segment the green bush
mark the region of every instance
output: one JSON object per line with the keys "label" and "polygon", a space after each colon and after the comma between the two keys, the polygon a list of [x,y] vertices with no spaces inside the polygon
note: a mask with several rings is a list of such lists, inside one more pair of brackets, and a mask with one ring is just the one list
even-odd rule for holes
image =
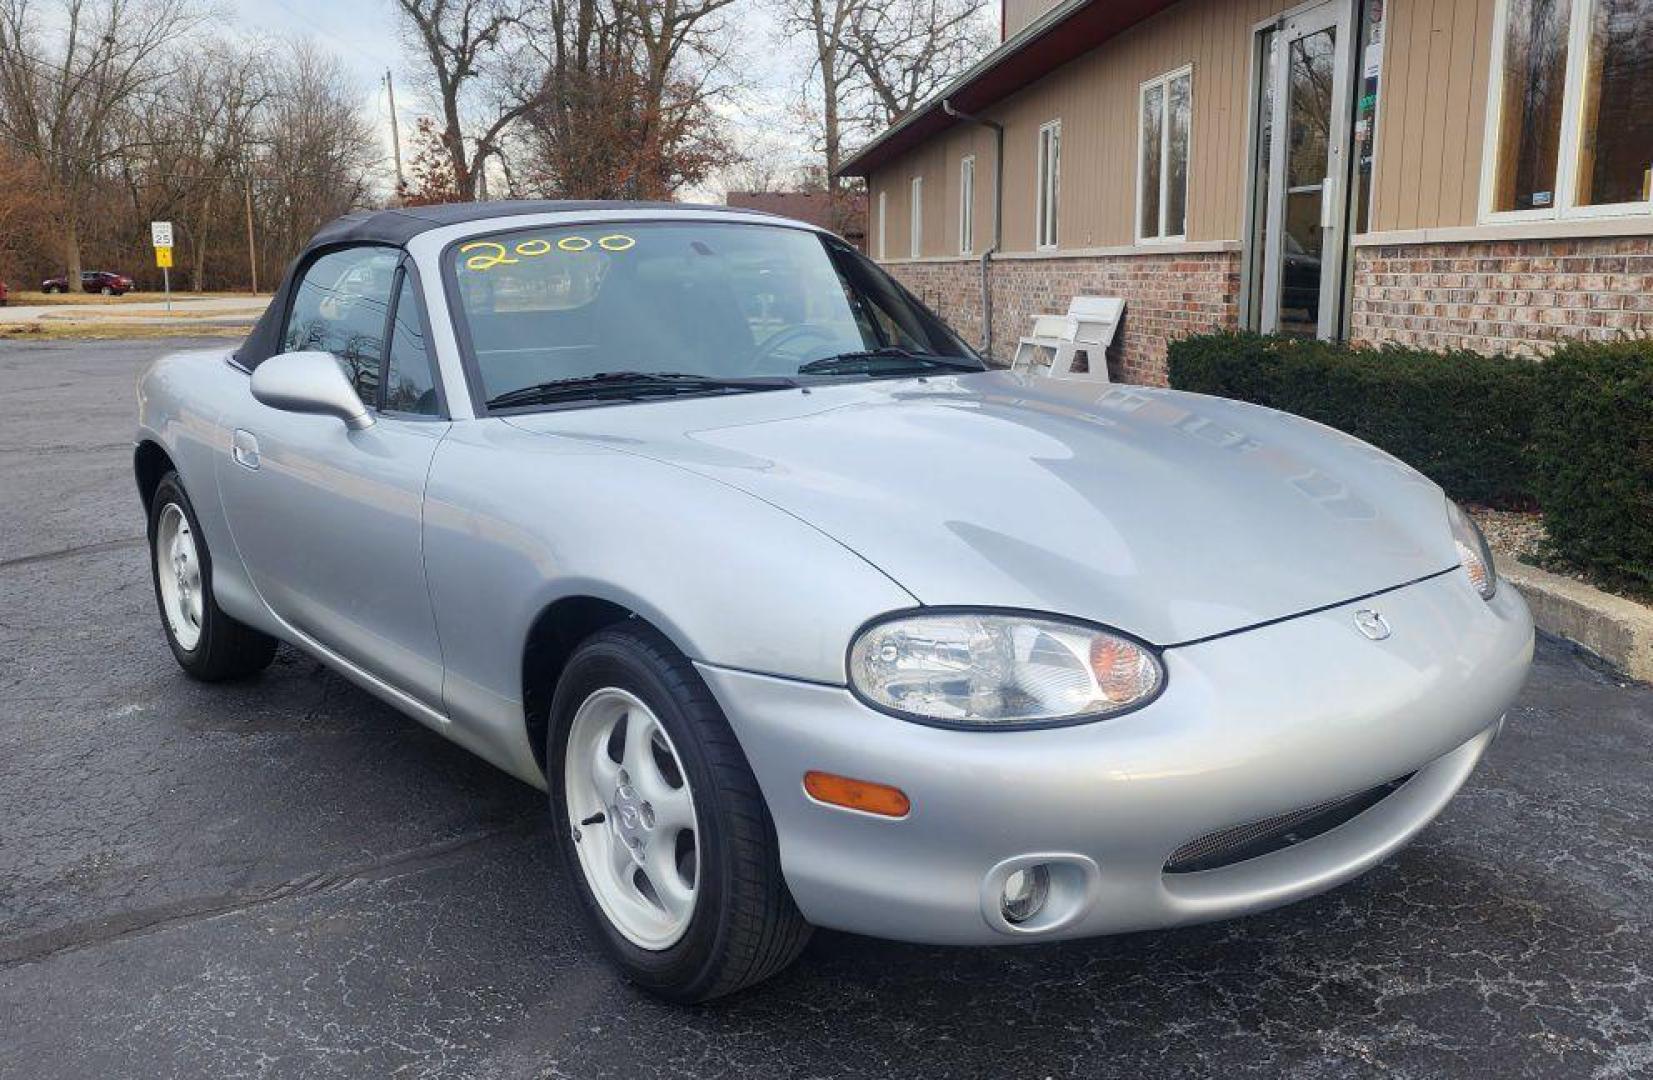
{"label": "green bush", "polygon": [[1456,500],[1503,507],[1531,506],[1535,502],[1533,428],[1539,389],[1539,365],[1527,359],[1485,356],[1467,351],[1442,353],[1398,348],[1356,348],[1340,343],[1239,333],[1219,333],[1181,339],[1170,344],[1168,360],[1172,387],[1249,401],[1311,418],[1358,437],[1397,456],[1437,482]]}
{"label": "green bush", "polygon": [[1653,589],[1653,339],[1599,344],[1571,344],[1557,350],[1542,366],[1542,390],[1536,412],[1535,490],[1544,512],[1546,529],[1555,552],[1568,561],[1591,569],[1607,583],[1644,591]]}

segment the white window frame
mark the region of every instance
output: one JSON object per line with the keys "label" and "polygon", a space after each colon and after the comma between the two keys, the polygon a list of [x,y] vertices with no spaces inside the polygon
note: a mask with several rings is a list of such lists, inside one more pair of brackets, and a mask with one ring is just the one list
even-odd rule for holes
{"label": "white window frame", "polygon": [[[1036,189],[1034,235],[1035,251],[1049,251],[1057,249],[1059,240],[1060,190],[1060,166],[1061,120],[1056,118],[1041,125],[1035,143],[1036,165]],[[1046,230],[1047,220],[1047,203],[1054,203],[1054,208],[1050,215],[1048,235]],[[1047,132],[1050,136],[1052,153],[1047,157],[1045,150]],[[1049,158],[1054,158],[1055,170],[1046,170]]]}
{"label": "white window frame", "polygon": [[909,221],[910,241],[910,258],[915,259],[921,258],[923,249],[923,176],[913,176],[910,182],[910,217]]}
{"label": "white window frame", "polygon": [[1522,210],[1497,211],[1492,208],[1497,175],[1498,133],[1501,126],[1503,102],[1502,89],[1510,0],[1496,0],[1490,62],[1480,183],[1478,223],[1483,224],[1618,217],[1646,217],[1653,213],[1653,200],[1586,206],[1576,205],[1578,160],[1591,23],[1597,0],[1571,0],[1568,47],[1554,201],[1551,207]]}
{"label": "white window frame", "polygon": [[887,190],[881,189],[878,194],[878,221],[877,244],[877,258],[881,261],[887,260]]}
{"label": "white window frame", "polygon": [[[1186,188],[1183,197],[1184,213],[1183,230],[1176,234],[1165,234],[1170,179],[1169,160],[1170,136],[1169,111],[1169,84],[1185,76],[1189,81],[1189,117],[1187,141],[1185,181],[1191,184],[1193,169],[1192,155],[1194,144],[1194,65],[1190,63],[1140,83],[1137,112],[1137,160],[1134,187],[1136,192],[1133,219],[1133,234],[1138,244],[1165,244],[1186,242],[1187,236],[1187,223],[1191,206]],[[1142,215],[1144,196],[1142,180],[1146,158],[1144,144],[1143,117],[1146,95],[1156,87],[1162,88],[1160,114],[1158,230],[1155,234],[1142,234]]]}
{"label": "white window frame", "polygon": [[974,153],[963,157],[960,162],[959,249],[961,255],[973,255],[974,227],[975,171],[976,159]]}

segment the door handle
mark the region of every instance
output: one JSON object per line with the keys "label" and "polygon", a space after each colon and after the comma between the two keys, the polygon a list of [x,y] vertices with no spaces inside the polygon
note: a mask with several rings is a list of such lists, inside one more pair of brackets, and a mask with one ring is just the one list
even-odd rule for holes
{"label": "door handle", "polygon": [[1337,176],[1328,176],[1323,179],[1322,186],[1322,203],[1321,226],[1322,230],[1335,228],[1338,219],[1336,204]]}
{"label": "door handle", "polygon": [[260,457],[258,441],[252,433],[243,429],[235,429],[232,439],[232,457],[236,463],[250,470],[258,470],[260,463]]}

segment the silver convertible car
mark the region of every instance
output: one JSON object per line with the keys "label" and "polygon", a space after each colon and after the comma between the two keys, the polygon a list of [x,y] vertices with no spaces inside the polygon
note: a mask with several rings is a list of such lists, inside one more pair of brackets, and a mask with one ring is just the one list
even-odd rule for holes
{"label": "silver convertible car", "polygon": [[831,234],[754,212],[633,204],[493,203],[377,212],[340,219],[313,239],[244,345],[160,358],[140,379],[136,462],[164,631],[184,671],[207,681],[255,675],[284,640],[514,776],[548,791],[553,835],[574,890],[622,971],[657,995],[697,1002],[753,984],[789,964],[817,925],[907,941],[971,945],[1050,941],[1235,917],[1319,893],[1379,863],[1441,812],[1496,736],[1532,659],[1533,623],[1470,520],[1421,474],[1368,445],[1306,420],[1246,404],[1146,387],[1050,380],[994,370],[893,279]]}

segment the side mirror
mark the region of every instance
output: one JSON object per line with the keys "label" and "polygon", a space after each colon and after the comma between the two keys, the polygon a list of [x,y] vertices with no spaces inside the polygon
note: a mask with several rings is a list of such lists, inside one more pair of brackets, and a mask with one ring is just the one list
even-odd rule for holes
{"label": "side mirror", "polygon": [[252,371],[251,392],[255,399],[272,408],[284,411],[328,415],[340,419],[352,430],[363,430],[373,425],[374,418],[342,371],[336,358],[330,352],[305,351],[280,354],[266,359]]}

